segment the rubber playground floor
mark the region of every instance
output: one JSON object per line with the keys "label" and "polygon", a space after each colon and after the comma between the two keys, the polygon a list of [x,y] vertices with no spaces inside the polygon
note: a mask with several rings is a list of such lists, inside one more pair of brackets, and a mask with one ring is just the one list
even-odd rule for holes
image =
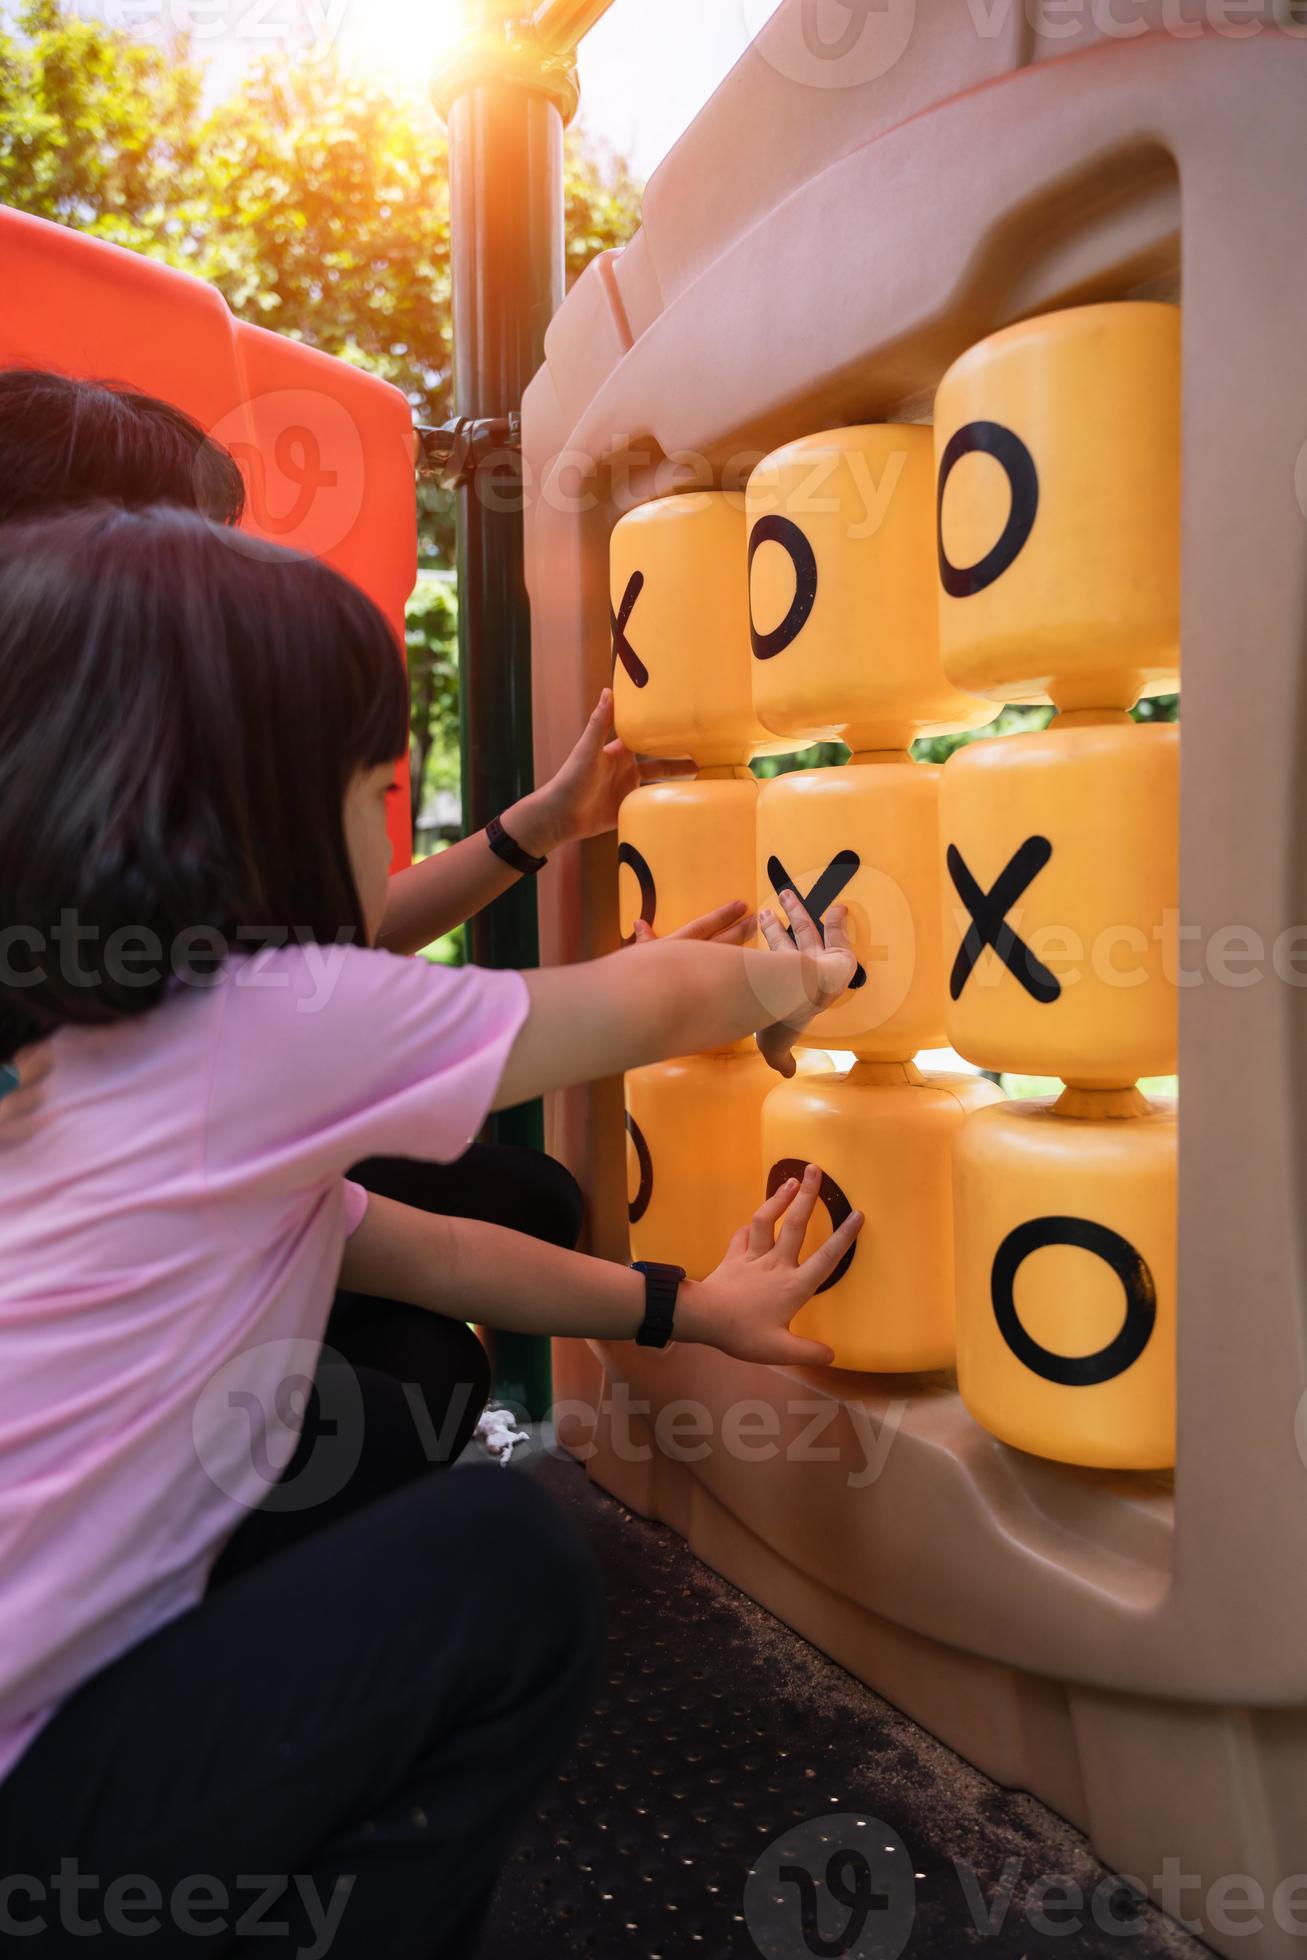
{"label": "rubber playground floor", "polygon": [[1073,1954],[1143,1960],[1207,1955],[1211,1950],[1104,1870],[1078,1832],[1029,1797],[1000,1789],[700,1564],[671,1530],[641,1521],[594,1487],[576,1464],[534,1443],[518,1450],[514,1473],[540,1477],[592,1544],[606,1579],[610,1618],[608,1681],[576,1752],[521,1839],[498,1890],[484,1960],[836,1960],[1038,1959]]}

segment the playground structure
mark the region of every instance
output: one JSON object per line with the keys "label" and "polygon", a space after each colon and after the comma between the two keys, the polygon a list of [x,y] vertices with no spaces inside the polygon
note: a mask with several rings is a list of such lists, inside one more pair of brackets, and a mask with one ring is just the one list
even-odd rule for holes
{"label": "playground structure", "polygon": [[[986,37],[959,8],[920,8],[896,58],[878,62],[896,10],[841,55],[814,53],[799,0],[783,6],[649,185],[642,233],[586,272],[554,323],[524,410],[538,769],[554,767],[593,692],[614,673],[622,732],[699,761],[699,779],[633,798],[619,838],[572,853],[542,880],[542,951],[551,962],[605,952],[642,909],[661,932],[726,896],[774,899],[773,858],[805,893],[842,848],[892,879],[900,904],[846,890],[866,982],[812,1038],[862,1059],[770,1090],[742,1051],[646,1071],[621,1084],[554,1099],[547,1136],[590,1193],[594,1250],[705,1263],[717,1221],[770,1167],[811,1155],[871,1219],[848,1273],[802,1322],[844,1351],[834,1373],[757,1369],[697,1350],[558,1344],[554,1369],[564,1437],[596,1478],[1000,1781],[1028,1789],[1086,1830],[1098,1851],[1230,1951],[1269,1956],[1297,1950],[1307,1801],[1307,1674],[1298,1637],[1307,1531],[1303,1462],[1302,1013],[1273,956],[1303,919],[1301,662],[1307,555],[1298,430],[1281,399],[1307,297],[1295,236],[1305,161],[1303,36],[1261,18],[1242,40],[1146,6],[1139,40],[1015,9]],[[1027,863],[1019,930],[1120,927],[1144,937],[1142,985],[1065,987],[1062,1013],[1037,999],[1057,957],[1004,969],[985,907],[1027,838],[1052,846],[1043,891]],[[915,1081],[911,1051],[945,1035],[982,1067],[1058,1074],[1071,1085],[1059,1107],[959,1109],[960,1090]],[[887,517],[916,540],[853,542],[837,488],[812,520],[794,509],[799,473],[821,458],[879,481],[886,446],[906,459]],[[956,699],[1054,699],[1063,714],[1045,734],[978,741],[936,772],[903,756],[915,730],[965,719]],[[754,786],[748,758],[778,739],[852,732],[850,765]],[[986,423],[1024,430],[1044,501],[1026,550],[985,580],[1023,525],[1021,459],[953,439]],[[1173,684],[1183,626],[1183,770],[1175,730],[1128,723],[1138,693]],[[952,1223],[941,1156],[955,1155],[961,1390],[951,1374],[952,1266],[927,1250]],[[1267,952],[1260,984],[1223,982],[1206,956],[1231,931]],[[895,968],[905,910],[923,955],[897,1009],[866,1011]],[[1181,1121],[1130,1086],[1173,1064],[1178,1015]],[[942,562],[925,628],[920,574],[941,473]],[[904,813],[938,794],[944,818],[928,873],[911,856],[925,825]],[[785,556],[775,519],[796,521],[817,559],[816,600],[801,544]],[[1221,1904],[1243,1880],[1265,1910],[1236,1922]],[[1176,885],[1187,953],[1172,961]],[[979,935],[952,996],[970,917]]]}
{"label": "playground structure", "polygon": [[[561,854],[541,879],[541,951],[552,962],[608,953],[641,909],[661,933],[728,896],[775,897],[774,862],[809,896],[841,857],[863,982],[830,1015],[795,1081],[779,1088],[748,1046],[639,1073],[619,1082],[553,1099],[547,1139],[588,1191],[593,1251],[709,1267],[776,1167],[810,1156],[872,1219],[850,1267],[803,1321],[839,1351],[833,1373],[752,1368],[704,1350],[555,1344],[560,1434],[607,1490],[680,1531],[701,1557],[998,1780],[1034,1792],[1221,1949],[1269,1960],[1296,1950],[1307,1915],[1307,1671],[1297,1627],[1307,1601],[1307,1247],[1300,1218],[1307,1058],[1291,942],[1307,901],[1301,853],[1307,470],[1287,395],[1307,306],[1300,238],[1307,52],[1290,10],[1244,10],[1245,36],[1202,29],[1202,7],[1140,5],[1140,40],[1035,4],[977,22],[949,2],[875,14],[842,54],[808,45],[803,0],[787,0],[649,187],[644,230],[561,297],[561,129],[576,100],[571,41],[604,7],[548,3],[535,30],[468,51],[447,77],[459,250],[459,416],[508,424],[544,351],[522,413],[528,521],[460,481],[469,823],[482,822],[530,780],[526,663],[533,648],[537,773],[554,770],[614,670],[624,733],[701,765],[697,780],[639,792],[611,839]],[[149,261],[3,211],[0,252],[21,304],[0,323],[0,361],[122,381],[176,401],[234,450],[250,486],[249,530],[324,556],[372,594],[400,631],[416,563],[411,414],[393,389],[231,318],[216,294]],[[983,722],[999,701],[1052,696],[1062,715],[1047,733],[981,740],[939,770],[906,757],[918,729]],[[1050,933],[1142,932],[1144,983],[1070,987]],[[984,1079],[920,1074],[913,1056],[946,1038],[982,1067],[1056,1073],[1070,1084],[1059,1108],[1008,1106]],[[1177,887],[1191,971],[1232,927],[1265,949],[1260,982],[1176,984],[1163,959]],[[1053,1379],[1067,1301],[1105,1349],[1129,1336],[1100,1380]],[[527,960],[535,924],[526,887],[477,929],[477,958]],[[853,761],[756,786],[749,758],[839,734]],[[1019,549],[1022,459],[957,437],[984,424],[1023,431],[1041,502]],[[1137,692],[1172,684],[1183,639],[1184,736],[1127,722]],[[538,192],[523,223],[476,187],[489,153]],[[896,471],[880,527],[854,540],[847,485],[881,485]],[[1178,1041],[1183,1117],[1141,1102],[1131,1084],[1173,1064]],[[1030,839],[1047,845],[1001,956],[1002,890],[1032,871]],[[1094,1222],[1099,1240],[1011,1241],[1046,1220]],[[691,1449],[669,1448],[666,1415],[686,1403],[707,1418]],[[1240,1879],[1264,1901],[1257,1930],[1228,1917]],[[991,1281],[1006,1245],[1013,1306],[1004,1334]],[[828,513],[802,508],[814,464],[831,469]]]}
{"label": "playground structure", "polygon": [[[233,318],[221,296],[202,282],[117,247],[0,207],[0,253],[8,288],[22,300],[0,312],[0,366],[51,370],[86,379],[102,379],[168,400],[191,415],[233,453],[248,490],[242,531],[324,559],[363,588],[386,614],[403,651],[405,606],[417,576],[417,543],[414,487],[417,441],[408,404],[397,390],[314,350]],[[391,832],[397,870],[411,861],[409,798],[396,797]]]}

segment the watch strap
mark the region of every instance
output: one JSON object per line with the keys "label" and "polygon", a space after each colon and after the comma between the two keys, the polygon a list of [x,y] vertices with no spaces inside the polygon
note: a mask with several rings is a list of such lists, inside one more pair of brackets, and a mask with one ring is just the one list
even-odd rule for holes
{"label": "watch strap", "polygon": [[524,877],[538,874],[546,866],[547,858],[532,856],[511,837],[505,829],[500,818],[494,817],[486,828],[486,837],[492,852]]}
{"label": "watch strap", "polygon": [[666,1347],[673,1337],[675,1312],[680,1286],[686,1277],[685,1269],[656,1262],[635,1261],[632,1268],[644,1275],[646,1290],[646,1308],[644,1320],[636,1336],[637,1345],[661,1349]]}

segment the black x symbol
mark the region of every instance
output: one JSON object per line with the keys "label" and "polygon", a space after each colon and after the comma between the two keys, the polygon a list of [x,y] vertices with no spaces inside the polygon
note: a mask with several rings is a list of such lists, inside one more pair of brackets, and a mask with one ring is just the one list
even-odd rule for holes
{"label": "black x symbol", "polygon": [[[825,944],[824,914],[837,899],[860,869],[860,859],[857,853],[847,849],[838,853],[818,879],[807,897],[803,896],[777,856],[770,856],[767,867],[769,879],[778,895],[786,889],[794,890],[818,929]],[[867,981],[865,969],[859,964],[850,985],[850,991],[863,987]],[[787,926],[787,935],[794,941],[794,928]]]}
{"label": "black x symbol", "polygon": [[948,846],[947,865],[955,887],[971,915],[971,923],[956,956],[950,979],[951,1000],[958,1001],[985,947],[990,946],[1024,988],[1039,1004],[1051,1004],[1060,997],[1061,984],[1008,923],[1006,916],[1052,857],[1052,845],[1044,836],[1030,836],[1015,853],[989,892],[983,892],[954,844]]}
{"label": "black x symbol", "polygon": [[649,672],[631,645],[627,635],[627,627],[633,610],[644,588],[645,576],[642,571],[635,571],[629,579],[620,610],[611,614],[615,665],[619,658],[634,685],[638,688],[644,688],[649,682]]}

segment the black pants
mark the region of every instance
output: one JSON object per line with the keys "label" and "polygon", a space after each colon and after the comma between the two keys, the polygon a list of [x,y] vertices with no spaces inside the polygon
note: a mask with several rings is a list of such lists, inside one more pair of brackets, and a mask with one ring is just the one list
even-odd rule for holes
{"label": "black pants", "polygon": [[[308,1408],[301,1443],[276,1499],[252,1515],[218,1560],[213,1581],[220,1584],[298,1541],[306,1527],[316,1529],[426,1472],[453,1464],[467,1446],[491,1393],[491,1366],[481,1342],[467,1324],[403,1304],[341,1290],[329,1319],[323,1360]],[[582,1224],[582,1195],[569,1173],[552,1158],[529,1150],[478,1144],[453,1165],[443,1166],[403,1160],[370,1160],[351,1174],[370,1191],[420,1209],[494,1223],[563,1247],[575,1246]],[[302,1494],[286,1503],[288,1491]]]}
{"label": "black pants", "polygon": [[[337,1297],[326,1335],[328,1347],[357,1367],[379,1370],[410,1387],[405,1422],[416,1420],[424,1430],[437,1463],[452,1462],[466,1446],[490,1395],[490,1369],[483,1347],[466,1325],[400,1304],[341,1291]],[[581,1190],[564,1166],[541,1152],[479,1143],[453,1165],[433,1165],[403,1160],[373,1159],[351,1174],[371,1192],[425,1211],[495,1224],[570,1250],[577,1244],[583,1223]]]}
{"label": "black pants", "polygon": [[[513,1831],[571,1744],[595,1682],[603,1615],[590,1554],[530,1478],[490,1468],[434,1476],[393,1431],[397,1384],[364,1371],[366,1418],[359,1472],[335,1504],[279,1514],[276,1550],[257,1556],[259,1514],[240,1531],[206,1601],[81,1688],[0,1787],[0,1943],[44,1960],[93,1951],[117,1955],[296,1954],[357,1960],[468,1960]],[[322,1440],[308,1431],[286,1483],[305,1472]]]}

